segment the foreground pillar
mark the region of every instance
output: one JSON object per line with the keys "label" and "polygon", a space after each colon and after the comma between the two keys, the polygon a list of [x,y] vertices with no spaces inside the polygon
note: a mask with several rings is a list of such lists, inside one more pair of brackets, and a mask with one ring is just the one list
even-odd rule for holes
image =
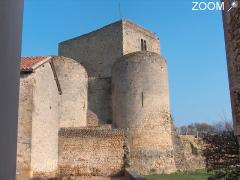
{"label": "foreground pillar", "polygon": [[230,2],[232,1],[224,0],[225,5],[225,9],[223,12],[223,17],[224,31],[225,37],[226,51],[227,59],[228,71],[229,83],[231,99],[233,122],[234,131],[235,135],[239,136],[240,134],[240,77],[240,43],[239,45],[240,39],[240,0],[236,0],[235,2],[238,2],[236,7]]}
{"label": "foreground pillar", "polygon": [[15,180],[16,168],[16,160],[17,128],[18,100],[19,78],[19,67],[21,48],[21,40],[22,22],[23,0],[1,0],[0,3],[0,180]]}

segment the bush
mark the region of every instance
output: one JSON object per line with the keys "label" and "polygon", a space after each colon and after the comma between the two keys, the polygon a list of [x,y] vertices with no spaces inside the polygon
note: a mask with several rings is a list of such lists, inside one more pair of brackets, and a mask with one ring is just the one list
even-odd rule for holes
{"label": "bush", "polygon": [[205,155],[207,170],[213,175],[210,175],[208,179],[211,180],[225,179],[228,180],[236,180],[240,179],[240,172],[239,151],[239,147],[237,139],[234,135],[233,131],[226,131],[224,132],[212,135],[204,135],[203,139],[207,145],[207,146],[203,152],[204,157]]}

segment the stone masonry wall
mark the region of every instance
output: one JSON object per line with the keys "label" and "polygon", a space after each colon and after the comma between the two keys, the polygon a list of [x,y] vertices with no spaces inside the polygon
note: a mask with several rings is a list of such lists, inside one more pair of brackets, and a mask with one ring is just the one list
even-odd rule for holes
{"label": "stone masonry wall", "polygon": [[153,33],[131,22],[127,20],[124,20],[123,23],[123,55],[125,55],[134,52],[141,51],[141,39],[146,40],[147,48],[148,51],[153,52],[160,54],[160,42],[158,37]]}
{"label": "stone masonry wall", "polygon": [[125,137],[123,131],[114,129],[95,129],[65,128],[61,128],[59,132],[59,171],[62,176],[71,176],[69,175],[78,176],[112,176],[121,174],[124,170],[124,141]]}
{"label": "stone masonry wall", "polygon": [[103,78],[111,76],[111,68],[115,61],[122,56],[122,24],[120,20],[118,22],[108,25],[100,29],[79,37],[68,40],[60,43],[59,46],[59,55],[72,58],[78,61],[83,64],[87,71],[89,77],[96,77]]}
{"label": "stone masonry wall", "polygon": [[59,113],[58,109],[59,95],[57,87],[50,64],[46,63],[39,67],[33,75],[34,77],[33,100],[32,128],[31,151],[31,160],[32,176],[36,176],[40,175],[47,176],[54,176],[57,170],[58,164],[58,140],[59,118]]}
{"label": "stone masonry wall", "polygon": [[59,46],[59,55],[72,58],[78,61],[86,68],[89,78],[88,108],[88,109],[96,114],[101,120],[106,121],[111,120],[111,111],[109,99],[111,98],[110,91],[111,93],[110,84],[111,70],[112,66],[117,59],[122,56],[122,24],[120,20],[117,23],[111,24],[100,29],[79,37],[68,40],[60,43]]}
{"label": "stone masonry wall", "polygon": [[24,177],[27,179],[31,178],[30,177],[31,165],[31,148],[32,126],[32,119],[33,103],[32,105],[33,99],[33,84],[34,80],[32,75],[26,74],[21,74],[20,79],[20,85],[19,102],[19,106],[18,127],[17,148],[17,179],[21,179],[18,177]]}
{"label": "stone masonry wall", "polygon": [[88,109],[97,115],[98,119],[103,122],[108,123],[106,122],[111,123],[112,119],[111,102],[111,78],[89,78],[88,82],[89,82],[88,94],[89,94],[88,98],[89,104]]}
{"label": "stone masonry wall", "polygon": [[129,164],[131,168],[139,174],[146,175],[150,174],[154,174],[171,173],[177,171],[175,163],[173,144],[172,139],[171,128],[170,123],[171,125],[171,120],[164,117],[161,118],[159,113],[151,116],[145,120],[151,121],[153,117],[155,119],[159,119],[158,124],[152,124],[148,127],[131,128],[127,133],[128,137],[130,155],[129,156]]}
{"label": "stone masonry wall", "polygon": [[179,135],[175,134],[173,135],[174,147],[174,156],[176,167],[179,171],[194,171],[200,169],[205,169],[206,167],[206,163],[205,158],[203,152],[206,146],[206,143],[201,139],[203,138],[196,138],[195,136],[189,135]]}
{"label": "stone masonry wall", "polygon": [[231,1],[225,0],[225,11],[223,11],[223,21],[224,25],[225,39],[227,58],[228,70],[229,82],[231,98],[231,102],[233,115],[233,123],[234,127],[235,135],[240,135],[240,0],[237,0],[238,4],[238,8],[236,9],[234,8],[229,12],[226,10],[229,9]]}
{"label": "stone masonry wall", "polygon": [[87,114],[87,127],[97,127],[101,125],[102,123],[102,122],[97,116],[94,112],[90,111],[88,111]]}
{"label": "stone masonry wall", "polygon": [[59,82],[62,93],[60,97],[59,106],[59,115],[60,127],[87,127],[87,117],[88,99],[87,93],[88,95],[88,78],[87,73],[84,67],[78,62],[72,59],[64,57],[58,57],[53,57],[53,61]]}

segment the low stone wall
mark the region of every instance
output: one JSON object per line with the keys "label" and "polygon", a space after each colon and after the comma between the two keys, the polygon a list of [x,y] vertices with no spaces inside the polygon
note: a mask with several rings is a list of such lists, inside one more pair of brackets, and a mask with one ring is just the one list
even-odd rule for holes
{"label": "low stone wall", "polygon": [[205,149],[206,144],[207,143],[203,141],[202,138],[197,138],[194,136],[188,136],[184,135],[186,136],[180,136],[182,143],[184,147],[183,153],[184,152],[186,158],[186,162],[188,165],[188,170],[192,170],[203,169],[206,167],[205,158],[203,154],[203,150]]}
{"label": "low stone wall", "polygon": [[125,140],[125,136],[123,131],[115,129],[97,128],[61,128],[59,132],[59,172],[61,176],[114,176],[121,175],[124,171],[125,151],[124,153]]}
{"label": "low stone wall", "polygon": [[200,169],[204,169],[206,166],[205,158],[203,154],[203,150],[204,150],[206,145],[204,141],[200,138],[196,138],[195,136],[189,135],[175,135],[174,138],[174,156],[176,167],[179,171],[194,171]]}

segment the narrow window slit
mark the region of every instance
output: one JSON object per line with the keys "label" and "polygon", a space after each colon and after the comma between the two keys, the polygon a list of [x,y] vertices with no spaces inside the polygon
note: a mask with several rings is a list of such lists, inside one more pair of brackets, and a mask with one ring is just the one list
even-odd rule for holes
{"label": "narrow window slit", "polygon": [[142,51],[146,51],[147,49],[147,45],[146,40],[142,39],[141,39],[141,49]]}

